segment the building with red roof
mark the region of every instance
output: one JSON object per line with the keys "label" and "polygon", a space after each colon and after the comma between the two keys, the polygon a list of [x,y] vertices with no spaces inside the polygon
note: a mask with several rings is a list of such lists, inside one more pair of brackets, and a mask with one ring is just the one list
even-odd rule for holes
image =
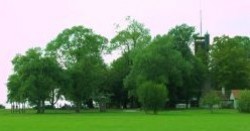
{"label": "building with red roof", "polygon": [[243,90],[231,90],[230,99],[231,100],[233,101],[233,105],[236,110],[238,106],[237,105],[238,100],[240,96],[240,92]]}

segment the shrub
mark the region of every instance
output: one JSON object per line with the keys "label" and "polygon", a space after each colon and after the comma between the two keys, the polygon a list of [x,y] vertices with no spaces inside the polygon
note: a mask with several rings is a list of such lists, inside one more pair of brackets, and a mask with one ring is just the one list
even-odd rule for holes
{"label": "shrub", "polygon": [[5,106],[1,104],[0,105],[0,109],[5,109]]}
{"label": "shrub", "polygon": [[207,92],[206,92],[202,98],[201,101],[202,104],[208,106],[212,114],[213,110],[214,105],[215,105],[220,103],[220,99],[218,95],[215,91],[211,90]]}
{"label": "shrub", "polygon": [[48,110],[55,109],[55,107],[51,105],[45,105],[45,109],[50,109]]}
{"label": "shrub", "polygon": [[238,110],[241,112],[250,113],[250,90],[244,90],[246,91],[241,91],[240,94],[238,101]]}
{"label": "shrub", "polygon": [[138,95],[139,101],[142,105],[146,113],[148,110],[152,110],[154,114],[157,114],[158,110],[164,107],[164,105],[167,99],[167,90],[165,85],[161,84],[159,84],[149,81],[150,82],[145,82],[139,86],[138,91]]}
{"label": "shrub", "polygon": [[64,104],[63,106],[58,109],[65,110],[72,110],[76,108],[72,106],[67,104]]}
{"label": "shrub", "polygon": [[96,101],[98,102],[94,102],[97,104],[94,104],[94,108],[95,107],[99,108],[100,112],[106,112],[107,107],[107,103],[109,103],[110,102],[109,95],[105,94],[107,95],[101,94],[100,95],[96,97]]}

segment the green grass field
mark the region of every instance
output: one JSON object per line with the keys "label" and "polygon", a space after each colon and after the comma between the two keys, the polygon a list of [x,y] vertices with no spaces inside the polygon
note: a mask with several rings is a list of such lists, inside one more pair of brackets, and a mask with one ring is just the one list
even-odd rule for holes
{"label": "green grass field", "polygon": [[236,111],[232,110],[218,110],[211,114],[206,110],[193,110],[173,111],[169,111],[161,112],[157,115],[149,115],[142,112],[109,111],[105,113],[100,113],[96,111],[85,111],[79,114],[76,114],[72,112],[52,112],[50,111],[45,114],[40,115],[36,114],[30,112],[25,114],[10,114],[9,111],[4,110],[0,110],[0,131],[186,131],[250,131],[250,114],[241,114]]}

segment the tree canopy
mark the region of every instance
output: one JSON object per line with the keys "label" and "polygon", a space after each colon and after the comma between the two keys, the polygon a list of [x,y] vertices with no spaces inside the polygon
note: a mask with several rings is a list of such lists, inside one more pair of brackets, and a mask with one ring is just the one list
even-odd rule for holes
{"label": "tree canopy", "polygon": [[227,36],[224,36],[220,37],[216,37],[214,40],[214,44],[212,45],[211,54],[211,59],[210,64],[211,72],[213,77],[214,85],[219,88],[224,87],[227,89],[242,89],[249,88],[250,86],[250,60],[249,56],[250,48],[250,39],[247,37],[242,37],[238,36],[231,38]]}
{"label": "tree canopy", "polygon": [[95,34],[91,29],[85,28],[82,26],[77,26],[70,29],[66,29],[61,33],[50,43],[48,45],[46,49],[49,54],[56,57],[57,61],[62,65],[62,68],[65,68],[68,73],[68,81],[69,83],[67,87],[64,87],[64,93],[67,99],[73,101],[76,107],[76,111],[79,112],[82,106],[87,100],[91,98],[96,89],[101,86],[103,78],[104,71],[106,67],[102,58],[101,54],[106,46],[107,40],[105,37]]}
{"label": "tree canopy", "polygon": [[[234,89],[243,89],[250,88],[250,38],[242,36],[229,37],[227,36],[215,37],[212,45],[207,45],[205,52],[195,52],[192,47],[194,40],[198,35],[194,27],[184,24],[175,26],[162,35],[156,35],[152,40],[149,29],[144,26],[145,25],[129,17],[126,19],[127,25],[123,28],[117,28],[116,34],[109,42],[107,38],[94,32],[93,30],[82,26],[75,26],[65,29],[52,40],[47,45],[45,49],[39,48],[30,48],[23,54],[17,54],[12,61],[14,72],[9,76],[7,84],[8,90],[8,102],[13,105],[28,104],[37,109],[37,113],[44,113],[48,101],[53,108],[57,101],[63,98],[72,103],[77,113],[84,107],[93,108],[93,101],[100,103],[101,107],[132,108],[141,107],[146,110],[152,110],[156,113],[162,106],[174,108],[177,103],[184,103],[188,106],[192,101],[196,101],[197,107],[202,94],[211,99],[214,95],[206,95],[205,85],[212,83],[211,90],[224,87],[229,90]],[[114,51],[122,52],[120,56],[110,64],[105,63],[103,56],[104,53],[110,53]]]}
{"label": "tree canopy", "polygon": [[14,70],[14,74],[10,76],[8,83],[9,95],[9,101],[12,102],[25,102],[28,100],[31,105],[35,105],[37,108],[37,112],[39,113],[43,113],[44,111],[45,101],[50,99],[50,93],[60,86],[61,76],[61,70],[58,64],[55,60],[50,57],[48,57],[44,56],[41,49],[39,48],[32,48],[27,51],[25,55],[17,55],[13,60]]}

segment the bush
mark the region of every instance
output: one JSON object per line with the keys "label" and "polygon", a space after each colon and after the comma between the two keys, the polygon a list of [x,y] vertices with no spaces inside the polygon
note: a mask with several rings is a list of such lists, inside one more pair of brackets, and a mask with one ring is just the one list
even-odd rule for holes
{"label": "bush", "polygon": [[1,104],[0,105],[0,109],[5,109],[5,106]]}
{"label": "bush", "polygon": [[238,110],[241,112],[250,113],[250,90],[244,90],[246,91],[241,91],[240,94],[238,101]]}
{"label": "bush", "polygon": [[153,82],[146,82],[139,86],[138,93],[139,102],[141,103],[146,113],[148,110],[152,110],[154,114],[157,114],[158,110],[164,107],[165,103],[167,99],[167,91],[166,86],[162,84],[158,84]]}
{"label": "bush", "polygon": [[45,105],[45,109],[49,109],[50,110],[55,109],[55,107],[51,105]]}
{"label": "bush", "polygon": [[76,108],[72,106],[67,104],[64,104],[63,106],[58,109],[65,110],[72,110]]}
{"label": "bush", "polygon": [[220,103],[220,99],[218,95],[215,91],[211,90],[207,92],[206,92],[202,98],[201,101],[202,104],[208,106],[212,114],[213,110],[213,106]]}

